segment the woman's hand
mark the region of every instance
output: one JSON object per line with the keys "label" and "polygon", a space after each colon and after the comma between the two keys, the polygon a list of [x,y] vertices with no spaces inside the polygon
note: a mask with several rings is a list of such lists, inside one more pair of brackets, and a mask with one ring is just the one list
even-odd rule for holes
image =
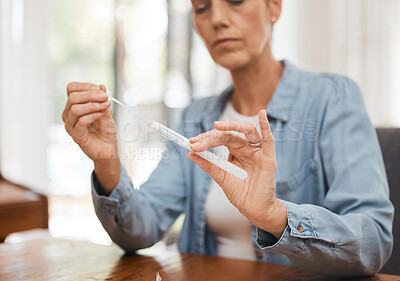
{"label": "woman's hand", "polygon": [[110,193],[119,180],[120,166],[116,133],[116,126],[111,114],[110,105],[105,87],[89,83],[72,82],[68,84],[67,89],[68,99],[62,117],[65,124],[65,129],[88,157],[94,161],[96,175],[106,193]]}
{"label": "woman's hand", "polygon": [[[275,196],[275,179],[276,165],[274,143],[273,138],[266,115],[266,111],[262,110],[259,114],[259,119],[262,136],[261,137],[253,122],[231,121],[224,122],[218,121],[214,123],[215,130],[204,133],[190,139],[192,151],[197,152],[207,150],[210,148],[225,145],[230,152],[228,160],[248,172],[248,176],[246,180],[241,180],[204,159],[192,152],[188,152],[188,157],[196,163],[215,180],[217,184],[221,187],[232,204],[256,226],[272,234],[278,238],[281,236],[287,224],[287,210],[283,203],[277,200]],[[232,131],[243,133],[245,138],[240,136]]]}

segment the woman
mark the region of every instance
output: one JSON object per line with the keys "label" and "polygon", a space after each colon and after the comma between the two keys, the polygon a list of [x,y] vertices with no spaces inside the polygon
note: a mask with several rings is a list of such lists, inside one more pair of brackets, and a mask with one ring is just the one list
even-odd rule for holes
{"label": "woman", "polygon": [[112,119],[104,87],[86,83],[70,83],[67,88],[68,100],[63,116],[66,130],[94,162],[95,166],[92,178],[94,203],[98,217],[113,240],[125,250],[130,251],[150,246],[157,242],[181,213],[186,215],[178,246],[181,251],[225,256],[296,265],[312,272],[343,276],[376,274],[388,258],[392,245],[391,227],[393,216],[393,207],[388,198],[388,188],[382,159],[375,132],[367,115],[358,87],[348,78],[337,75],[323,75],[302,71],[286,61],[279,62],[274,59],[271,50],[271,37],[273,26],[280,16],[281,0],[192,0],[194,25],[215,62],[230,71],[233,85],[220,95],[197,101],[184,110],[179,131],[190,138],[192,151],[200,151],[224,145],[229,149],[229,160],[248,172],[248,179],[241,181],[191,152],[184,157],[180,148],[170,143],[158,167],[139,191],[134,189],[119,161],[115,125]]}

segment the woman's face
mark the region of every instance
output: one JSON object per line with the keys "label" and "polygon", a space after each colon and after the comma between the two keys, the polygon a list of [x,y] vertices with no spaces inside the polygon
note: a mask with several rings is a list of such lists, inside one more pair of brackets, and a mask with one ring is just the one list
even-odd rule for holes
{"label": "woman's face", "polygon": [[[230,70],[234,70],[245,66],[256,60],[266,51],[271,39],[273,20],[279,18],[280,5],[271,4],[269,0],[192,0],[193,14],[193,22],[197,31],[202,38],[209,52],[216,63]],[[274,1],[279,3],[281,1]]]}

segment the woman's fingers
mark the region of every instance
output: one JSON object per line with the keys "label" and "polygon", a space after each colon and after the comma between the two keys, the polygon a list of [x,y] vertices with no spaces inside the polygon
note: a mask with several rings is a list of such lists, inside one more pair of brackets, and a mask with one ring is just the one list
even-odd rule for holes
{"label": "woman's fingers", "polygon": [[77,104],[91,102],[100,102],[107,101],[108,97],[107,93],[103,91],[87,91],[83,92],[72,92],[69,96],[67,101],[71,104]]}
{"label": "woman's fingers", "polygon": [[266,113],[266,110],[261,110],[259,113],[259,121],[262,137],[262,145],[261,149],[263,153],[271,157],[275,158],[274,140],[273,137],[269,124]]}
{"label": "woman's fingers", "polygon": [[214,121],[214,126],[217,130],[222,131],[234,131],[239,132],[244,134],[247,140],[251,143],[257,143],[261,142],[262,139],[260,133],[257,131],[256,126],[253,122],[237,121],[216,121],[215,123]]}
{"label": "woman's fingers", "polygon": [[67,93],[68,97],[72,92],[93,91],[97,91],[101,89],[100,88],[98,85],[90,83],[76,82],[72,82],[67,85]]}
{"label": "woman's fingers", "polygon": [[86,142],[89,135],[87,134],[88,130],[88,126],[94,122],[105,114],[104,110],[103,112],[97,112],[85,115],[79,118],[71,133],[71,135],[75,141],[79,144],[85,143]]}
{"label": "woman's fingers", "polygon": [[190,159],[194,162],[202,169],[207,173],[221,186],[223,182],[226,172],[217,166],[215,165],[193,152],[189,152],[187,155],[189,159]]}
{"label": "woman's fingers", "polygon": [[[218,121],[214,123],[216,129],[206,132],[190,139],[191,149],[196,152],[207,150],[213,147],[224,145],[230,149],[239,149],[246,148],[246,151],[242,151],[246,153],[254,150],[252,146],[246,146],[250,143],[257,143],[262,142],[262,152],[272,158],[276,157],[275,156],[274,141],[265,110],[261,110],[259,113],[259,119],[261,134],[261,136],[257,130],[255,124],[250,122],[234,121],[220,122]],[[244,138],[232,131],[239,132],[245,134],[246,138]],[[247,148],[251,148],[251,150],[247,150]]]}
{"label": "woman's fingers", "polygon": [[231,149],[239,149],[246,146],[250,142],[236,133],[231,132],[227,132],[215,130],[210,131],[199,135],[199,138],[190,139],[191,143],[191,149],[196,152],[207,150],[212,147],[215,147],[223,145]]}
{"label": "woman's fingers", "polygon": [[62,116],[63,121],[65,122],[67,118],[72,105],[77,104],[82,104],[92,102],[96,102],[100,103],[105,102],[108,100],[108,94],[102,91],[87,91],[85,92],[74,92],[70,93],[70,94],[63,113]]}
{"label": "woman's fingers", "polygon": [[189,139],[190,142],[193,143],[200,141],[207,138],[210,138],[210,136],[215,135],[219,133],[219,131],[214,129],[198,135]]}
{"label": "woman's fingers", "polygon": [[84,116],[92,113],[105,111],[110,105],[110,103],[107,99],[107,101],[101,103],[97,102],[91,102],[83,104],[75,104],[71,105],[68,115],[65,122],[66,127],[67,131],[69,131],[73,129],[77,123],[79,119]]}
{"label": "woman's fingers", "polygon": [[[263,139],[257,130],[256,126],[253,122],[235,121],[218,121],[214,123],[215,129],[199,135],[190,139],[192,146],[191,146],[194,151],[200,151],[208,149],[212,147],[223,145],[227,146],[229,148],[236,149],[240,148],[245,147],[250,143],[260,143]],[[246,138],[242,137],[235,132],[243,133]]]}

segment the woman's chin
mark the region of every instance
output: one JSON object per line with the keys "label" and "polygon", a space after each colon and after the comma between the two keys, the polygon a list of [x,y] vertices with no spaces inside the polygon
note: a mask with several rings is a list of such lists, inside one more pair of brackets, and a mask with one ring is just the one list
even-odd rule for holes
{"label": "woman's chin", "polygon": [[247,64],[248,64],[248,60],[247,60],[243,58],[238,58],[237,56],[233,56],[225,55],[226,56],[222,56],[215,60],[216,64],[220,65],[220,66],[225,68],[231,71],[242,68],[243,67]]}

